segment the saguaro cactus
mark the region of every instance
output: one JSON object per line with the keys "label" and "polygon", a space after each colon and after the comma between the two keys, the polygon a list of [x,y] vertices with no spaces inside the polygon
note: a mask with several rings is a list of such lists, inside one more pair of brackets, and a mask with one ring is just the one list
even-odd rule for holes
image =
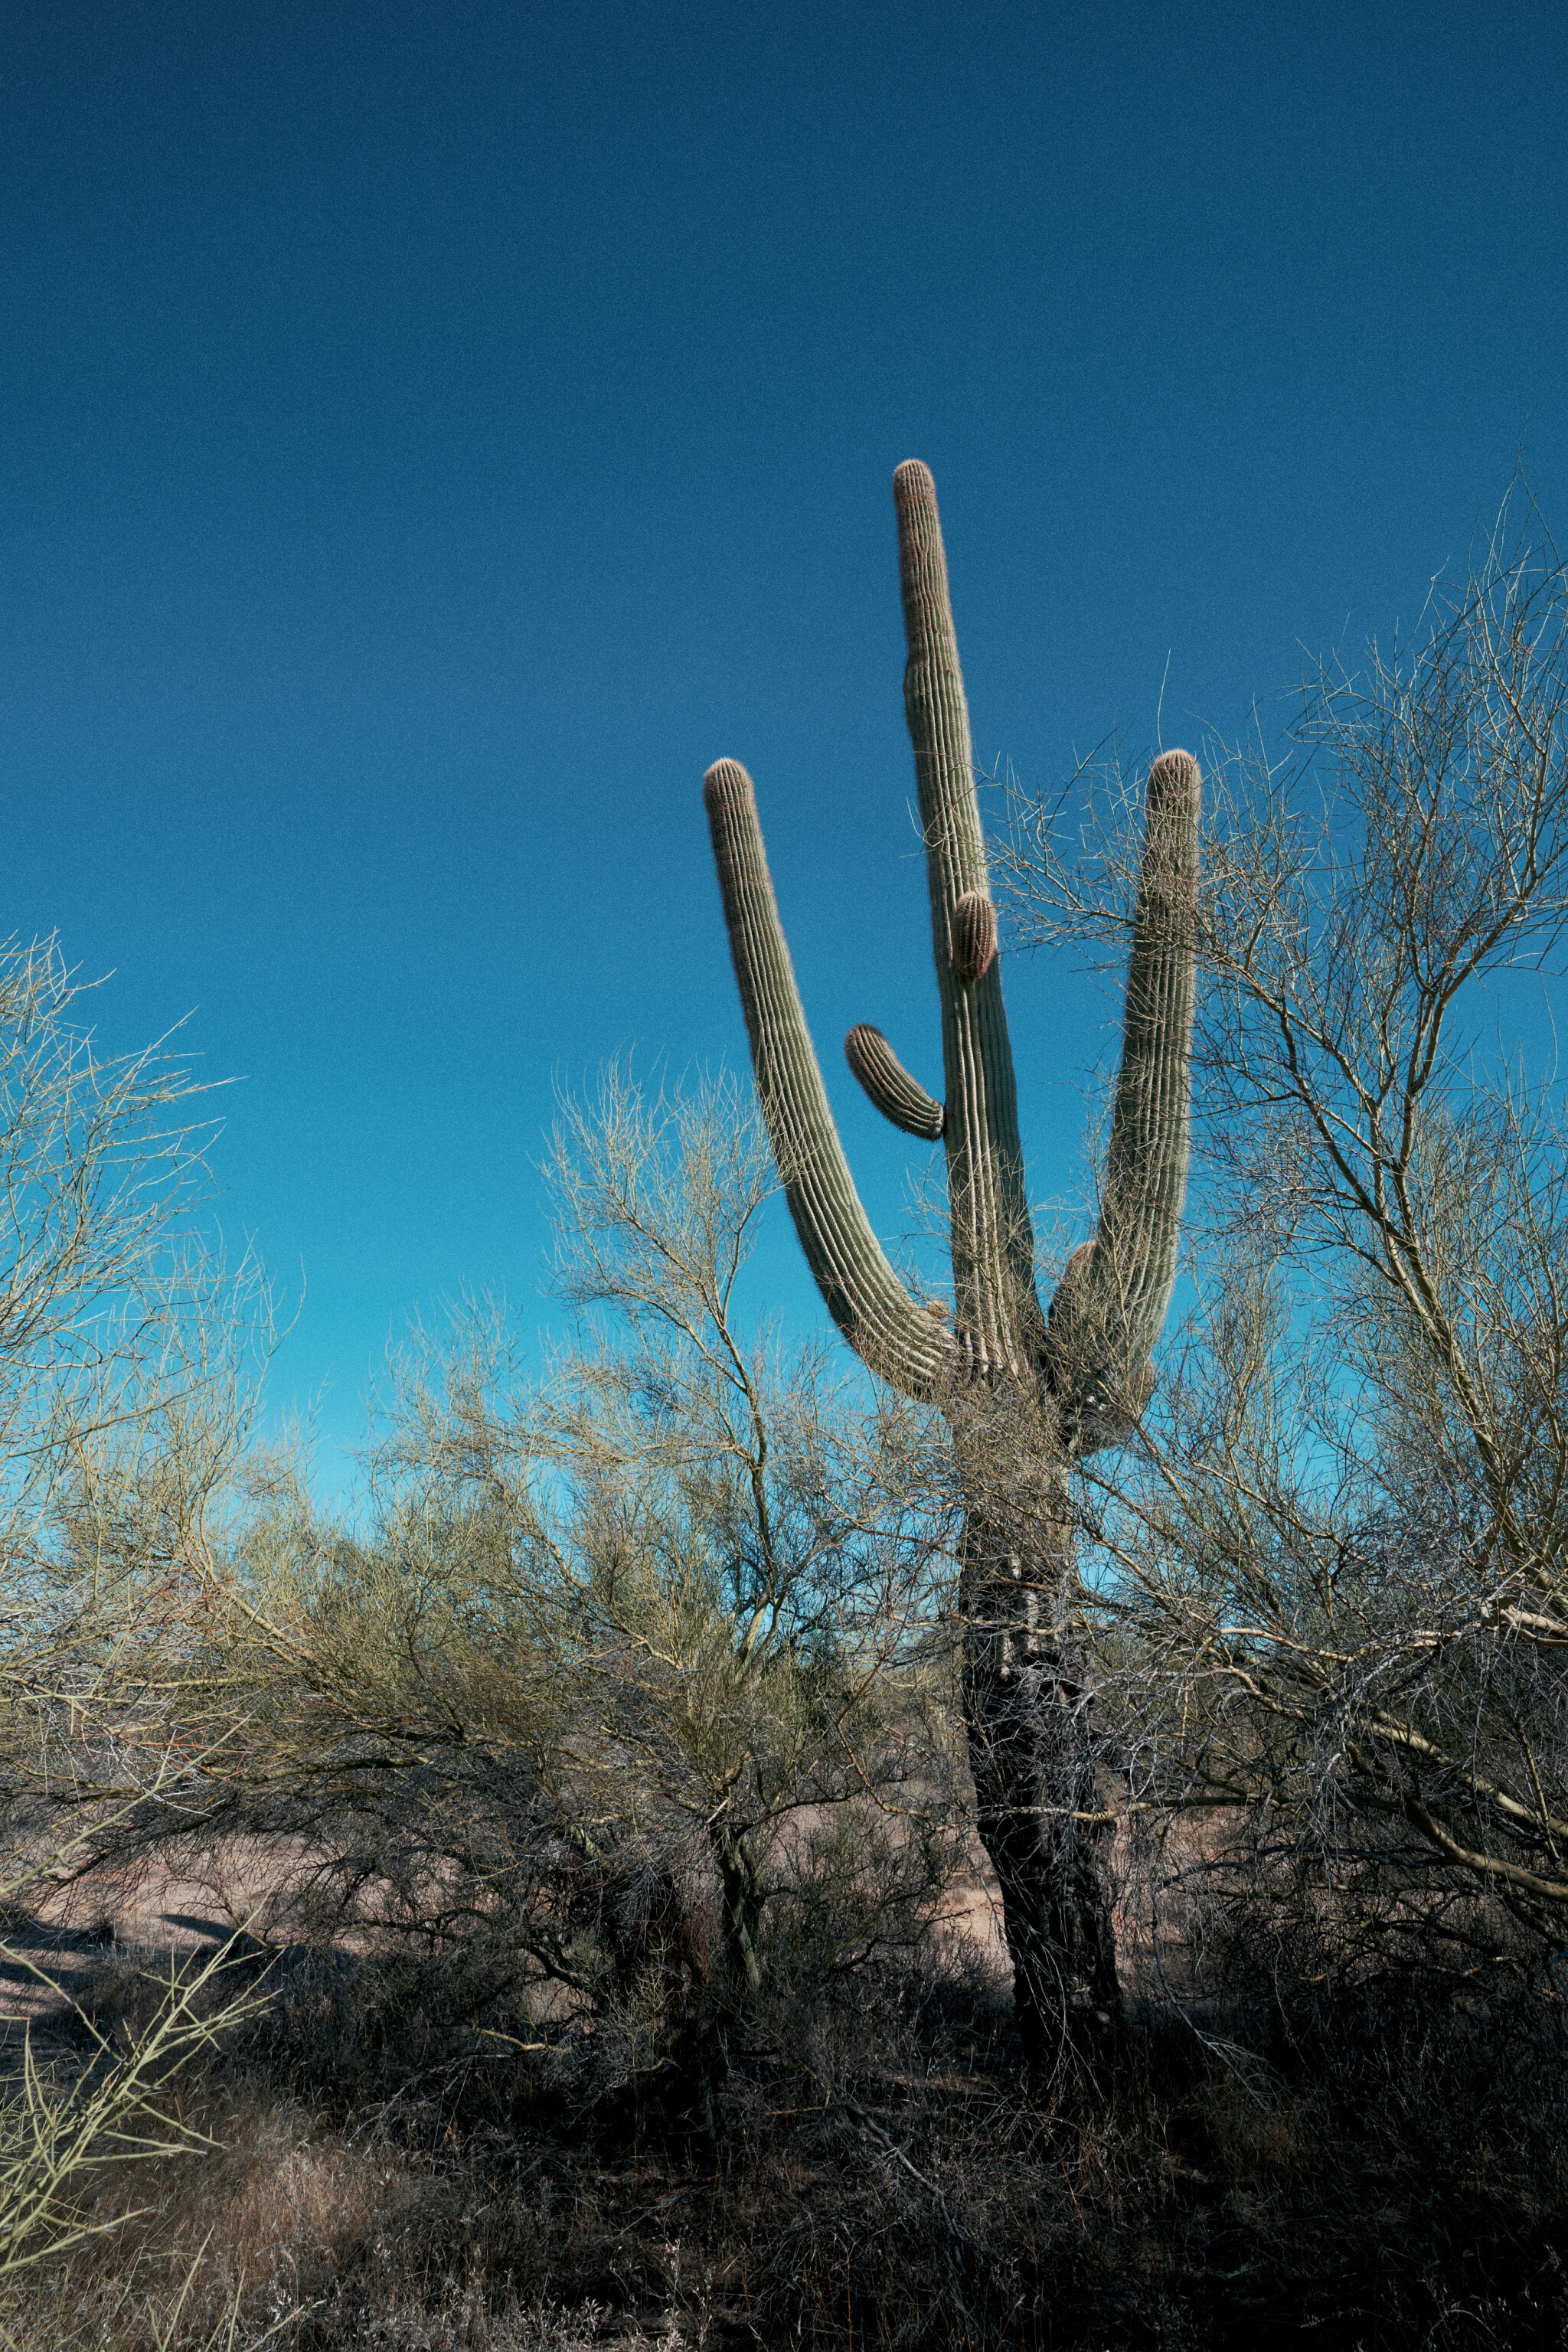
{"label": "saguaro cactus", "polygon": [[1189,754],[1164,753],[1148,775],[1144,844],[1128,977],[1123,1049],[1096,1237],[1075,1253],[1046,1315],[1037,1296],[996,934],[934,487],[925,465],[909,460],[893,475],[908,655],[904,688],[926,849],[946,1094],[940,1105],[903,1069],[880,1030],[858,1024],[845,1041],[849,1066],[871,1099],[897,1127],[946,1144],[954,1301],[952,1326],[910,1296],[879,1244],[852,1183],[805,1020],[769,875],[751,778],[737,761],[721,759],[706,773],[704,797],[761,1102],[802,1246],[834,1321],[871,1368],[912,1395],[938,1399],[961,1436],[997,1426],[997,1400],[1028,1406],[1006,1425],[1043,1454],[1034,1484],[1046,1501],[1019,1520],[979,1463],[995,1444],[958,1446],[970,1464],[963,1549],[965,1706],[982,1834],[1000,1880],[1020,2021],[1032,2039],[1110,2024],[1119,2004],[1088,1693],[1076,1653],[1067,1597],[1072,1540],[1065,1465],[1127,1425],[1152,1385],[1148,1353],[1164,1320],[1173,1280],[1187,1164],[1199,773]]}

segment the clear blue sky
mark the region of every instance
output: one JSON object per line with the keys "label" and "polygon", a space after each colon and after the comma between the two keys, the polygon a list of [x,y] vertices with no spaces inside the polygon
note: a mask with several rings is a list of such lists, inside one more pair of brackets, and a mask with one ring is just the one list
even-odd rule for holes
{"label": "clear blue sky", "polygon": [[[1165,667],[1164,741],[1243,730],[1251,697],[1288,682],[1312,650],[1409,616],[1507,485],[1520,442],[1546,513],[1568,534],[1568,10],[1553,5],[1213,7],[440,5],[34,4],[0,31],[0,771],[7,816],[2,930],[58,930],[73,961],[118,974],[100,1011],[105,1046],[133,1045],[184,1013],[207,1074],[236,1076],[213,1160],[223,1222],[308,1296],[276,1374],[280,1402],[323,1388],[328,1436],[350,1432],[368,1371],[411,1310],[462,1285],[500,1286],[536,1323],[544,1230],[534,1164],[552,1092],[631,1044],[676,1066],[745,1055],[699,794],[705,765],[728,753],[752,767],[803,992],[863,1192],[885,1231],[903,1225],[906,1150],[856,1098],[837,1044],[854,1019],[876,1020],[929,1083],[938,1076],[924,886],[911,835],[890,472],[908,455],[935,470],[979,757],[1047,786],[1112,725],[1147,744]],[[1100,983],[1015,961],[1007,980],[1035,1192],[1081,1192],[1082,1089],[1116,1010]],[[783,1214],[763,1273],[788,1312],[816,1311]]]}

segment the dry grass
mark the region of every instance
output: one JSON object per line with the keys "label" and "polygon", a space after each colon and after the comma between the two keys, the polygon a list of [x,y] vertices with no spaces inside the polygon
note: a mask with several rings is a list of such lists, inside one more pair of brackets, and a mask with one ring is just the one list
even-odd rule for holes
{"label": "dry grass", "polygon": [[[211,2151],[97,2185],[98,2218],[142,2201],[153,2210],[34,2284],[11,2325],[37,2352],[189,2352],[208,2343],[468,2352],[647,2345],[1187,2347],[1291,2342],[1363,2347],[1560,2345],[1568,2314],[1568,2170],[1557,2028],[1532,1997],[1498,1993],[1466,2014],[1406,1995],[1236,2009],[1227,2018],[1149,2012],[1099,2092],[1020,2082],[1010,2021],[984,1981],[913,1970],[817,1994],[731,2048],[716,2146],[675,2108],[658,2073],[606,2098],[584,2059],[574,2081],[418,2003],[418,1986],[358,1958],[348,1967],[300,1960],[268,2018],[183,2081],[178,2113],[212,2140]],[[98,2007],[136,2014],[135,1973],[120,1961],[103,1972]]]}
{"label": "dry grass", "polygon": [[180,2112],[214,2143],[197,2161],[158,2163],[98,2187],[96,2218],[135,2205],[142,2210],[74,2260],[33,2283],[11,2313],[13,2332],[40,2352],[170,2352],[202,2346],[377,2346],[392,2352],[566,2352],[610,2342],[629,2347],[647,2340],[586,2297],[566,2310],[546,2292],[552,2226],[549,2192],[502,2162],[492,2171],[454,2131],[433,2149],[408,2145],[384,2118],[365,2129],[335,2123],[255,2073],[226,2080],[222,2070],[184,2089]]}
{"label": "dry grass", "polygon": [[[1561,2346],[1568,2337],[1568,2090],[1560,2000],[1508,1971],[1461,1987],[1335,1979],[1330,1948],[1282,1947],[1275,1921],[1233,1910],[1222,1947],[1205,1927],[1205,1990],[1156,2001],[1146,1941],[1126,1940],[1143,1990],[1115,2066],[1098,2083],[1026,2078],[994,1967],[963,1937],[829,1980],[777,1981],[760,2010],[726,2029],[710,2137],[694,2106],[671,2021],[647,2010],[529,2051],[531,2018],[492,1970],[364,1951],[255,1950],[241,1970],[268,1984],[268,2009],[188,2066],[168,2094],[170,2114],[205,2137],[205,2150],[96,2179],[86,2210],[119,2227],[14,2292],[7,2323],[29,2352],[258,2352],[268,2342],[307,2352],[574,2352],[579,2347],[773,2346],[1238,2347],[1293,2341],[1372,2352]],[[78,1939],[76,1996],[100,2031],[132,2036],[159,1995],[136,1948]]]}

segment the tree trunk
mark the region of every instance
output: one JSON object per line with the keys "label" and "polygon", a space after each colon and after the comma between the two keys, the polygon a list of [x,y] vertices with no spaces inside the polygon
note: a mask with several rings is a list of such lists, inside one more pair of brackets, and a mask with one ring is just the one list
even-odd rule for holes
{"label": "tree trunk", "polygon": [[1121,2021],[1105,1833],[1110,1825],[1100,1795],[1090,1696],[1065,1622],[1064,1589],[1070,1562],[1071,1529],[1068,1521],[1028,1559],[1006,1546],[981,1511],[969,1510],[963,1541],[963,1700],[980,1833],[999,1881],[1019,2025],[1032,2058],[1052,2058],[1065,2047],[1083,2055],[1103,2050]]}
{"label": "tree trunk", "polygon": [[763,1988],[760,1954],[763,1884],[750,1838],[721,1822],[713,1837],[714,1852],[722,1888],[725,1964],[731,1982],[743,1981],[750,1997],[756,1998]]}

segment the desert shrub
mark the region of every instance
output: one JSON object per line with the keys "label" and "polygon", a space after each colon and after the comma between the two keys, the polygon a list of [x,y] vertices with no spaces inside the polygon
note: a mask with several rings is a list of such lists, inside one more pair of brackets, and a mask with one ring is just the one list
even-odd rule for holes
{"label": "desert shrub", "polygon": [[[40,2345],[44,2336],[16,2320],[38,2278],[100,2234],[86,2193],[107,2167],[131,2183],[200,2144],[168,2105],[170,2082],[210,2041],[215,2006],[237,2024],[248,2010],[216,1963],[194,1983],[165,1981],[135,2029],[100,2033],[50,1975],[30,1916],[41,1895],[79,1877],[106,1834],[130,1839],[149,1794],[168,1793],[184,1770],[159,1737],[143,1748],[137,1729],[166,1717],[146,1689],[145,1649],[162,1614],[162,1583],[187,1551],[200,1501],[240,1444],[246,1419],[246,1368],[268,1339],[266,1288],[247,1266],[232,1278],[206,1250],[197,1221],[203,1130],[191,1118],[197,1087],[166,1045],[106,1061],[81,1020],[83,991],[53,942],[0,945],[0,1954],[13,1978],[33,1979],[39,2012],[74,2017],[79,2048],[9,2020],[0,2115],[0,2336]],[[82,1536],[111,1494],[119,1527],[107,1554]]]}
{"label": "desert shrub", "polygon": [[[179,1787],[151,1788],[131,1830],[149,1839],[268,1837],[291,1857],[273,1929],[327,1948],[355,1939],[427,1974],[444,2020],[459,2006],[546,2071],[571,2063],[595,2097],[651,2076],[706,2130],[731,2022],[769,1999],[917,1939],[963,1833],[942,1615],[950,1549],[941,1490],[930,1478],[932,1432],[915,1412],[835,1381],[817,1351],[739,1332],[736,1286],[773,1178],[748,1100],[728,1085],[647,1103],[612,1073],[594,1110],[566,1109],[551,1166],[559,1208],[558,1286],[577,1321],[542,1380],[519,1377],[502,1319],[472,1307],[437,1342],[418,1333],[399,1364],[367,1449],[363,1515],[352,1531],[321,1517],[295,1465],[252,1453],[185,1549],[141,1653],[163,1746],[190,1761]],[[110,1487],[79,1497],[78,1531],[110,1560],[131,1519]]]}
{"label": "desert shrub", "polygon": [[[1190,1213],[1199,1297],[1132,1448],[1082,1473],[1083,1609],[1133,1807],[1234,1817],[1194,1864],[1211,1893],[1230,1871],[1243,1908],[1293,1904],[1303,1932],[1331,1916],[1336,1967],[1531,1969],[1562,1947],[1568,1897],[1560,1855],[1568,1813],[1568,1609],[1563,1585],[1568,1320],[1561,1277],[1568,1148],[1559,1082],[1525,1073],[1516,972],[1555,964],[1568,916],[1568,575],[1549,545],[1512,537],[1508,511],[1462,589],[1435,595],[1416,635],[1352,677],[1330,667],[1310,688],[1288,757],[1262,745],[1213,760],[1197,933],[1206,984],[1194,1044],[1203,1155]],[[1126,932],[1134,870],[1127,827],[1110,822],[1086,863],[1060,859],[1038,830],[1015,858],[1025,920],[1041,937]]]}

